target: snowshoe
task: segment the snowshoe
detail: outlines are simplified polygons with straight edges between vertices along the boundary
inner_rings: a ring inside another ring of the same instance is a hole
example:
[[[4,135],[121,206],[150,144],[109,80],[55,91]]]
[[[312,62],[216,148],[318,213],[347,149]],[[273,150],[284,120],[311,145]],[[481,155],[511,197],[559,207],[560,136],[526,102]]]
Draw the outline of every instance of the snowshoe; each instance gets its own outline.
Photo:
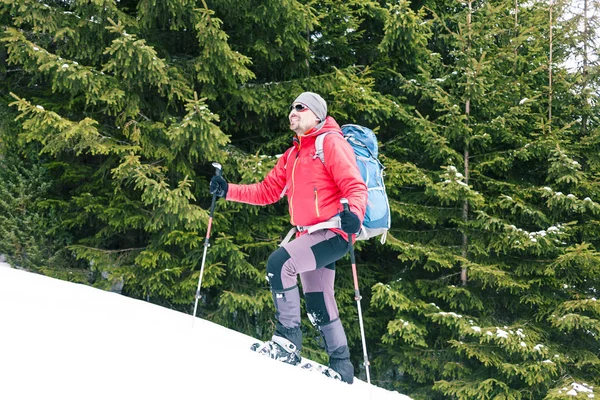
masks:
[[[307,363],[303,365],[302,364],[301,368],[312,371],[313,372],[317,372],[335,380],[338,380],[343,381],[341,375],[334,370],[332,368],[323,366],[324,365]]]
[[[295,345],[290,341],[282,337],[274,335],[271,340],[263,343],[256,343],[251,346],[252,350],[260,354],[279,361],[293,365],[297,365],[301,363],[301,357],[296,345]]]

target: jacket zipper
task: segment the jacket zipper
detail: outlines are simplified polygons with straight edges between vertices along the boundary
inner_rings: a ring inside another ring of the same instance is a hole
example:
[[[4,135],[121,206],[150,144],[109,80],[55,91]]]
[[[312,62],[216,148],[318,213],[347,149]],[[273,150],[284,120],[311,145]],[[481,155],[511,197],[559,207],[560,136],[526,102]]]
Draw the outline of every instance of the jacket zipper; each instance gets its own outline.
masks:
[[[318,188],[314,187],[314,195],[315,209],[317,217],[320,217],[319,209],[318,204],[318,194],[317,189]]]
[[[292,225],[296,225],[294,221],[293,204],[293,198],[295,194],[295,170],[297,163],[301,145],[301,143],[300,142],[298,148],[292,171],[292,177],[291,187],[293,195],[289,197],[290,201],[290,220]]]
[[[287,184],[283,189],[279,197],[280,197],[280,199],[284,197],[287,192],[288,188]]]

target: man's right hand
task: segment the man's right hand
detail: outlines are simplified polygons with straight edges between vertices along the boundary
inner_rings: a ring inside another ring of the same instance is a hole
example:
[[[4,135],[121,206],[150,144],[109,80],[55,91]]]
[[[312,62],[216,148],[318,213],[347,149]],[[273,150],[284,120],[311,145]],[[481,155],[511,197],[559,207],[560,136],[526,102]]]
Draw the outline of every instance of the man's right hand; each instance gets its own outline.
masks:
[[[210,182],[210,193],[215,195],[219,197],[226,197],[228,189],[228,184],[226,180],[221,176],[220,175],[217,175],[213,176]]]

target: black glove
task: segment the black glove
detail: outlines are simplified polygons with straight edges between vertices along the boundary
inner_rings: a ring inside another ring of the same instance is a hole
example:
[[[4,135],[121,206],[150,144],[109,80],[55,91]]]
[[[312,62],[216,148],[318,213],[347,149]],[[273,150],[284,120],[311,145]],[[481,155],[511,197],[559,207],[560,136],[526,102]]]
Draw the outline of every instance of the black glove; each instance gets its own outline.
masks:
[[[341,219],[341,229],[345,232],[349,234],[355,234],[359,231],[361,227],[361,223],[359,217],[354,213],[348,210],[349,211],[343,210],[339,215]]]
[[[225,179],[221,176],[220,175],[216,175],[214,176],[213,176],[210,182],[210,192],[211,194],[215,194],[219,197],[226,197],[228,189],[228,184]]]

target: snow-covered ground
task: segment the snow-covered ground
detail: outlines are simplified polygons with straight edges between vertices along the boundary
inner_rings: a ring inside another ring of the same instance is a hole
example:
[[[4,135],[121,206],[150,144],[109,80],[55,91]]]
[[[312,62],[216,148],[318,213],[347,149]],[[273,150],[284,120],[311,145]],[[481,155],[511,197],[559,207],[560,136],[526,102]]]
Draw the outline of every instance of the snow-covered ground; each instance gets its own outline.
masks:
[[[198,318],[192,327],[192,316],[124,296],[11,268],[6,263],[0,262],[0,400],[137,399],[185,400],[198,399],[345,399],[410,400],[409,397],[357,381],[350,385],[266,358],[249,350],[253,338]]]

